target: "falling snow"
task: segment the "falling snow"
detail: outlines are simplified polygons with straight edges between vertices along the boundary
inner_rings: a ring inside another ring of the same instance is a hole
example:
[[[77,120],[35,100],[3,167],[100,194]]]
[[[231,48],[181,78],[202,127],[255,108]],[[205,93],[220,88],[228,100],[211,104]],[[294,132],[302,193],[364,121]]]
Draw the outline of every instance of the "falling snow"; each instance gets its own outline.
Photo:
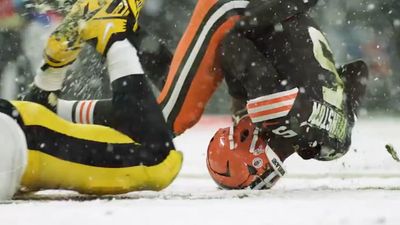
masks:
[[[50,190],[0,204],[0,224],[65,225],[77,224],[100,225],[135,223],[140,224],[232,224],[262,224],[359,225],[398,225],[400,221],[398,211],[400,199],[400,163],[395,161],[400,147],[399,135],[400,123],[400,0],[319,0],[318,5],[310,13],[326,35],[338,65],[361,58],[369,65],[370,79],[362,81],[368,85],[366,98],[362,105],[351,149],[343,158],[330,162],[304,161],[295,155],[285,162],[289,174],[270,191],[233,191],[219,190],[209,177],[205,163],[207,145],[214,132],[219,128],[228,125],[230,109],[227,89],[225,83],[218,91],[206,110],[207,118],[223,115],[216,123],[201,122],[198,126],[176,139],[176,147],[186,153],[182,172],[171,186],[162,192],[140,192],[100,198],[93,196],[82,196],[70,191]],[[19,1],[0,0],[0,98],[13,99],[28,89],[42,61],[42,54],[47,38],[71,7],[72,0],[49,1],[45,0]],[[141,26],[152,34],[142,42],[138,52],[156,53],[164,46],[173,53],[189,20],[196,0],[148,0],[141,16]],[[86,45],[78,59],[67,73],[61,96],[67,99],[97,99],[112,97],[104,60],[90,45]],[[149,76],[159,77],[169,68],[162,68],[157,60],[150,60],[148,68],[144,68]],[[273,26],[273,32],[284,32],[283,25],[279,23]],[[114,152],[112,144],[107,146],[107,152]],[[14,109],[11,116],[20,117],[19,113]],[[300,93],[307,92],[307,87],[300,87]],[[289,80],[281,80],[281,85],[288,85]],[[260,21],[253,19],[250,24],[257,25]],[[40,148],[47,148],[46,143],[39,143]],[[155,93],[160,84],[154,83]],[[120,155],[116,155],[115,160],[122,160]],[[325,80],[322,75],[317,79]],[[391,146],[387,151],[384,146]],[[253,61],[252,66],[258,65]],[[309,4],[309,0],[302,1]]]

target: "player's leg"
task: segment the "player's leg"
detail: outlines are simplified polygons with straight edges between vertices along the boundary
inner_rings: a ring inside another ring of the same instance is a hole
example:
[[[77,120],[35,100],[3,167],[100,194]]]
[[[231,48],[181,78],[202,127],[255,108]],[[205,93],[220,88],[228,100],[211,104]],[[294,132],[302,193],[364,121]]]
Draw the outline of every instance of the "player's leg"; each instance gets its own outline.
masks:
[[[174,145],[159,106],[152,92],[151,87],[144,75],[136,50],[127,39],[113,43],[107,54],[107,61],[112,89],[112,99],[108,100],[92,101],[59,101],[57,110],[58,114],[70,121],[82,123],[90,123],[108,126],[122,132],[146,147],[149,157],[158,158],[159,154],[163,155],[168,154],[170,149],[174,149]]]
[[[182,162],[182,155],[167,146],[163,146],[169,150],[167,155],[160,155],[155,158],[148,153],[147,146],[142,145],[123,134],[107,127],[100,126],[73,124],[61,119],[49,110],[38,104],[26,102],[16,102],[12,105],[5,101],[0,101],[0,111],[11,118],[15,118],[23,130],[26,136],[27,146],[29,150],[28,157],[28,164],[23,176],[22,183],[26,190],[51,189],[58,188],[75,190],[82,193],[99,194],[114,194],[140,190],[161,190],[170,184],[178,173]]]
[[[62,117],[70,121],[78,123],[105,125],[113,128],[127,135],[138,142],[147,149],[148,158],[160,158],[160,155],[168,154],[169,150],[174,148],[170,133],[167,128],[159,106],[157,103],[142,69],[138,55],[136,50],[127,39],[113,43],[107,54],[107,62],[109,71],[113,97],[108,100],[72,101],[66,101],[59,99],[57,107],[57,113]]]
[[[226,1],[206,0],[204,1],[198,1],[189,24],[176,49],[165,85],[158,99],[161,106],[168,125],[173,130],[175,134],[180,134],[195,124],[200,118],[208,101],[218,86],[222,79],[220,68],[216,52],[218,46],[224,35],[233,27],[243,10],[247,5],[249,1]]]
[[[115,156],[122,160],[127,160],[133,164],[120,168],[133,167],[126,170],[134,173],[123,179],[130,184],[134,182],[134,188],[140,188],[140,185],[144,185],[144,188],[149,188],[155,189],[164,187],[171,182],[179,170],[181,163],[180,153],[176,151],[170,134],[166,127],[164,119],[150,87],[145,78],[138,58],[136,50],[127,40],[114,42],[107,54],[107,61],[113,93],[113,97],[111,101],[98,102],[92,106],[88,105],[87,107],[93,107],[94,111],[92,115],[93,120],[103,120],[97,124],[107,125],[122,133],[135,142],[134,146],[130,145],[125,147],[119,145],[111,148],[111,156],[102,158],[115,161]],[[131,181],[129,176],[139,177],[137,181]],[[107,110],[108,114],[104,112],[95,113],[101,108]],[[114,152],[119,148],[125,153],[125,155]],[[112,174],[117,169],[112,169],[108,174]],[[100,148],[105,152],[110,151],[105,148]],[[162,168],[166,170],[166,174],[162,172]],[[173,161],[167,160],[173,156]],[[80,113],[80,117],[87,116]],[[140,177],[140,173],[145,174]],[[117,184],[116,189],[120,188]],[[110,176],[111,181],[114,178]],[[154,185],[149,187],[145,185]],[[101,166],[95,165],[96,168]]]
[[[241,13],[248,3],[247,1],[225,1],[207,0],[205,1],[199,1],[195,9],[191,20],[175,52],[167,79],[159,97],[158,101],[161,106],[168,125],[172,129],[175,134],[180,134],[192,126],[199,120],[207,102],[218,86],[222,79],[222,77],[216,53],[216,50],[223,36],[231,29]],[[59,102],[65,105],[61,111],[66,111],[66,114],[60,113],[63,117],[75,122],[86,122],[103,124],[104,119],[96,119],[89,115],[89,119],[77,119],[77,115],[81,115],[92,114],[94,103],[98,106],[99,110],[95,109],[93,117],[105,115],[111,111],[105,105],[110,104],[107,100],[90,103],[85,101],[75,102]],[[89,111],[87,104],[92,104]]]
[[[224,34],[231,29],[237,19],[240,12],[249,3],[246,1],[224,1],[209,0],[205,1],[199,1],[188,27],[179,44],[175,53],[165,85],[158,99],[169,127],[173,130],[175,134],[179,134],[196,123],[204,110],[206,104],[222,79],[216,57],[216,50]],[[105,105],[110,104],[110,100],[89,103],[84,101],[78,102],[70,102],[60,101],[62,109],[58,111],[63,117],[75,122],[87,122],[104,124],[105,119],[101,118],[97,119],[96,116],[108,118],[107,113],[110,113],[109,108]],[[85,119],[78,119],[76,115],[88,115],[94,114]]]
[[[235,82],[240,83],[245,90],[247,99],[252,99],[279,91],[281,87],[277,85],[277,82],[279,75],[274,66],[257,47],[253,41],[244,37],[237,30],[233,30],[227,34],[221,44],[219,52],[222,68],[224,71],[225,78],[229,84]],[[237,88],[233,88],[230,84],[230,92],[237,92]],[[267,37],[270,32],[268,32],[262,36]],[[236,91],[231,89],[236,89]]]

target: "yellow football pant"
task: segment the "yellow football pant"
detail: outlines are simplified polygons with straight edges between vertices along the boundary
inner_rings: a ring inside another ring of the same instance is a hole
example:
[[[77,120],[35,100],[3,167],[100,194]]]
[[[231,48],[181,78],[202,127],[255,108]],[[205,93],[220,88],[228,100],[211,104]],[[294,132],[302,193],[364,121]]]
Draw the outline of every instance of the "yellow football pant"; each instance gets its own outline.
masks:
[[[20,114],[25,125],[24,129],[28,144],[29,151],[28,164],[21,183],[24,188],[30,191],[45,189],[65,189],[77,191],[81,193],[98,195],[123,193],[142,190],[161,190],[169,185],[179,173],[182,163],[183,157],[180,151],[171,150],[168,156],[158,164],[152,165],[142,165],[129,156],[130,152],[135,152],[135,147],[140,145],[125,135],[113,129],[104,126],[75,124],[65,121],[44,107],[36,103],[16,101],[12,103]],[[95,161],[91,157],[100,155],[105,154],[115,156]],[[110,146],[121,149],[127,159],[126,161],[123,154],[114,155]],[[122,157],[122,163],[118,164],[121,160],[114,160]],[[100,146],[96,148],[88,148],[91,146]],[[95,150],[96,154],[90,154]],[[124,151],[125,147],[129,151]]]

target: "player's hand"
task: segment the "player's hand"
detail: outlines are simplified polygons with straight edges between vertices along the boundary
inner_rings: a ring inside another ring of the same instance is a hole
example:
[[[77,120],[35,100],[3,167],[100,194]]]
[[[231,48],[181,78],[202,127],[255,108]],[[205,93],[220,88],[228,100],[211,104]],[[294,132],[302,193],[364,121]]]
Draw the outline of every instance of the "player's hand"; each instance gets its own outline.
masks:
[[[40,104],[53,111],[54,112],[56,112],[58,97],[60,91],[47,91],[43,90],[36,86],[36,85],[32,84],[26,91],[18,96],[18,100],[34,102]]]

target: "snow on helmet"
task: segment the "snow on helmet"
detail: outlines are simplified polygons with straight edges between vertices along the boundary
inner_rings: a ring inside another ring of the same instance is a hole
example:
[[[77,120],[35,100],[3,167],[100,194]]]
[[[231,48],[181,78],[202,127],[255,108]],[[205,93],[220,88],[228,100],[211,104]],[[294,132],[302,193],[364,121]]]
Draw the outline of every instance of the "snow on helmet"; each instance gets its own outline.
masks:
[[[1,142],[0,151],[0,200],[10,200],[17,191],[20,185],[21,179],[27,163],[27,145],[25,135],[21,128],[16,121],[6,114],[0,113],[0,144]]]
[[[210,142],[207,154],[207,164],[208,170],[212,178],[220,187],[228,189],[268,189],[272,187],[280,177],[284,175],[285,171],[282,162],[272,149],[266,143],[264,138],[260,138],[259,129],[253,124],[247,115],[239,121],[237,125],[227,128],[219,129]]]

